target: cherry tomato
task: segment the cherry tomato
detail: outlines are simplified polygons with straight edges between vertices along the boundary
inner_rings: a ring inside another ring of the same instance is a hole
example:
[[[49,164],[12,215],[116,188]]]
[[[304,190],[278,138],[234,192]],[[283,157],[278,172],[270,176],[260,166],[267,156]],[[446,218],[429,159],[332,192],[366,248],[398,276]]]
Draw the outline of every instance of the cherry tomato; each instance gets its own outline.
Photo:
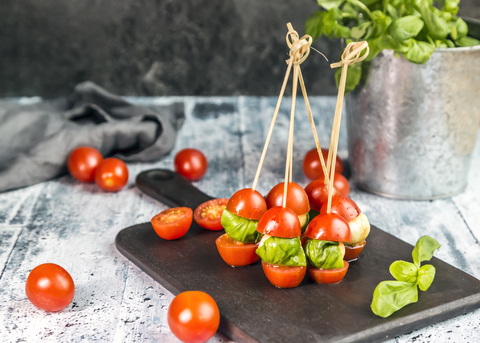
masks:
[[[312,180],[318,179],[323,177],[323,171],[316,147],[306,153],[303,162],[303,170],[305,175]],[[337,156],[336,160],[335,171],[337,173],[343,173],[344,167],[341,159]],[[327,164],[328,154],[328,149],[322,149],[322,154],[324,158],[325,164]]]
[[[172,240],[177,239],[182,237],[186,234],[190,227],[192,222],[192,216],[193,212],[192,209],[185,207],[176,207],[178,208],[173,208],[162,211],[151,219],[151,223],[156,233],[162,238],[168,240]]]
[[[267,210],[267,206],[264,198],[259,192],[254,190],[250,188],[246,188],[238,191],[232,195],[232,196],[229,200],[226,208],[230,212],[238,216],[248,219],[255,220],[259,220],[262,216]]]
[[[199,180],[203,177],[207,170],[208,165],[207,160],[204,154],[199,150],[192,148],[187,148],[179,151],[176,155],[174,161],[174,165],[175,169],[178,173],[186,178],[191,181]]]
[[[297,287],[302,281],[306,273],[307,267],[300,266],[296,267],[292,267],[276,265],[266,263],[262,260],[262,267],[266,276],[271,283],[275,286],[281,288],[290,288]]]
[[[216,245],[220,255],[225,262],[230,265],[235,267],[246,266],[257,262],[261,258],[256,254],[256,250],[258,247],[258,243],[244,243],[237,241],[233,240],[228,234],[224,234],[216,239]]]
[[[328,185],[325,184],[323,179],[318,179],[313,181],[305,187],[305,191],[309,199],[310,204],[312,209],[319,212],[324,202],[328,201]],[[339,191],[336,189],[334,184],[332,195],[340,195]]]
[[[213,230],[222,230],[221,219],[222,214],[228,202],[228,199],[222,198],[218,198],[203,203],[197,207],[194,213],[194,220],[202,227],[206,229]]]
[[[95,176],[95,181],[98,186],[102,189],[106,191],[114,192],[118,191],[124,187],[128,181],[128,168],[124,162],[117,158],[107,158],[101,162],[96,171]]]
[[[337,214],[333,213],[328,214],[321,214],[315,217],[309,224],[305,232],[305,236],[309,238],[320,240],[333,241],[343,241],[347,242],[351,241],[351,233],[350,228],[346,220]]]
[[[71,152],[68,158],[67,166],[70,173],[76,180],[83,182],[94,182],[95,178],[95,172],[100,163],[102,162],[103,158],[100,152],[94,148],[88,147],[78,147]]]
[[[347,272],[349,266],[348,262],[344,260],[344,267],[336,269],[323,269],[311,267],[308,267],[308,272],[310,276],[315,282],[323,284],[328,284],[337,283],[341,281],[345,276]]]
[[[297,215],[301,215],[305,214],[310,211],[310,206],[307,194],[306,194],[304,189],[298,184],[293,182],[289,182],[287,188],[287,197],[286,206],[294,211]],[[266,200],[267,208],[269,209],[273,207],[282,206],[283,204],[284,182],[282,182],[273,187],[268,194],[265,200]]]
[[[299,219],[296,213],[288,207],[284,208],[280,206],[278,207],[274,207],[270,209],[263,215],[258,223],[257,227],[257,231],[264,234],[277,237],[290,238],[299,237],[301,234],[301,227]]]
[[[366,241],[363,242],[363,243],[352,247],[350,246],[345,245],[345,254],[344,259],[349,262],[352,261],[356,260],[361,252],[362,252],[366,244]]]
[[[30,273],[27,279],[25,290],[26,290],[26,294],[31,303],[40,309],[47,311],[54,312],[59,311],[65,308],[70,304],[74,297],[75,291],[75,286],[72,278],[66,270],[60,266],[52,263],[47,263],[35,267]]]
[[[348,181],[342,174],[336,173],[334,175],[334,189],[336,189],[341,196],[347,197],[349,194],[350,190],[350,186]],[[318,179],[324,182],[324,178],[322,174],[322,177]]]
[[[357,217],[361,212],[359,208],[355,202],[352,199],[339,195],[332,197],[331,209],[331,213],[336,213],[342,217],[348,222]],[[320,212],[322,214],[326,213],[328,205],[326,201],[322,206]]]
[[[219,326],[220,320],[220,315],[218,307],[214,299],[206,293],[199,291],[186,291],[176,296],[169,306],[167,317],[169,327],[173,334],[180,340],[187,343],[198,343],[208,341],[216,332]]]

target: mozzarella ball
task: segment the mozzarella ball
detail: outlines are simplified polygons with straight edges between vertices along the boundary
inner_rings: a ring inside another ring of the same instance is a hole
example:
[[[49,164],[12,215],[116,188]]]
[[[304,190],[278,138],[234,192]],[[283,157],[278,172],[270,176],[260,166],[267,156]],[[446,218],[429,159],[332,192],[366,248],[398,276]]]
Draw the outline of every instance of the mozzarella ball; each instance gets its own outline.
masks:
[[[344,243],[348,246],[354,246],[362,243],[366,239],[370,232],[370,224],[368,219],[365,214],[362,213],[348,223],[350,227],[352,240]]]

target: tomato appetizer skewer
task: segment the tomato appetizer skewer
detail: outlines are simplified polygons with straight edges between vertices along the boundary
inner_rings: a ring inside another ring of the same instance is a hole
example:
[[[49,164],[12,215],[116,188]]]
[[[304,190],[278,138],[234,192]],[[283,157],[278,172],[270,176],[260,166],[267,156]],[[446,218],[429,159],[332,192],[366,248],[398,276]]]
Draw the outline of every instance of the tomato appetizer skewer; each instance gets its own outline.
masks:
[[[320,178],[324,179],[324,175],[318,152],[316,148],[314,148],[306,153],[303,162],[303,169],[304,173],[309,179],[314,180]],[[335,173],[343,174],[344,169],[343,163],[337,155],[335,166]],[[326,164],[329,151],[328,149],[321,149],[323,158]]]

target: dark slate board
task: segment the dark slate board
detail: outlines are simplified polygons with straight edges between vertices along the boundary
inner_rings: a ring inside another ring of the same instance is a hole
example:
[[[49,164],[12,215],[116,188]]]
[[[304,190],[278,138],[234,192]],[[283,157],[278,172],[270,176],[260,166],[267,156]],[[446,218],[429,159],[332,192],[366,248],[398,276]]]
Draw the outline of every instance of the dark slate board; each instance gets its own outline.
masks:
[[[399,259],[411,261],[412,246],[373,226],[364,251],[358,260],[351,263],[348,273],[341,283],[332,285],[320,285],[311,281],[307,275],[301,285],[294,289],[280,289],[273,287],[265,277],[260,263],[248,267],[234,268],[227,265],[218,254],[214,240],[224,232],[210,231],[201,228],[194,222],[186,236],[179,240],[167,241],[158,237],[149,223],[139,224],[120,231],[116,238],[117,249],[149,275],[174,294],[189,290],[200,290],[208,293],[217,301],[221,314],[220,332],[238,342],[379,342],[468,312],[480,307],[480,281],[436,258],[429,262],[437,268],[436,278],[427,293],[419,291],[419,301],[404,308],[385,320],[376,316],[369,310],[373,292],[379,282],[392,279],[388,271],[390,263]],[[193,208],[212,197],[201,192],[176,173],[164,170],[152,170],[140,174],[137,178],[137,186],[146,193],[172,206],[187,206]]]

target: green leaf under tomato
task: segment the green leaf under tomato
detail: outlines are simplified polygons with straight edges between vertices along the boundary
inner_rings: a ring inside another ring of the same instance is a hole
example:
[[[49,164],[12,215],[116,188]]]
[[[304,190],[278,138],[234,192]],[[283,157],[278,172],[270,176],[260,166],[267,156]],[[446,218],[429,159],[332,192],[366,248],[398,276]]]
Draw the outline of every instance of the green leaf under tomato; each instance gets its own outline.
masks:
[[[306,266],[306,259],[304,251],[301,244],[300,237],[290,238],[273,237],[273,236],[266,239],[262,245],[256,250],[257,255],[259,255],[264,262],[271,264],[294,267],[295,266]]]
[[[412,253],[413,262],[419,269],[422,262],[431,260],[435,251],[442,246],[433,238],[429,236],[425,235],[425,236],[420,237],[415,246]]]
[[[412,263],[404,261],[399,260],[392,263],[389,269],[391,275],[398,281],[408,282],[413,283],[417,283],[418,268]]]
[[[418,301],[418,291],[416,283],[397,281],[382,281],[376,288],[373,295],[373,299],[371,304],[371,308],[374,313],[379,316],[385,318],[389,316],[393,313],[407,305]]]
[[[435,267],[431,265],[423,265],[418,271],[418,285],[421,290],[424,291],[428,290],[434,279],[436,271]]]
[[[314,267],[324,269],[338,269],[344,267],[343,259],[343,255],[340,249],[338,242],[325,241],[321,240],[309,239],[305,246],[305,252],[308,264]]]
[[[260,233],[256,230],[258,222],[257,220],[252,220],[241,217],[234,214],[225,209],[222,215],[221,220],[221,224],[224,228],[226,232],[232,239],[245,243],[257,243],[260,237]]]

